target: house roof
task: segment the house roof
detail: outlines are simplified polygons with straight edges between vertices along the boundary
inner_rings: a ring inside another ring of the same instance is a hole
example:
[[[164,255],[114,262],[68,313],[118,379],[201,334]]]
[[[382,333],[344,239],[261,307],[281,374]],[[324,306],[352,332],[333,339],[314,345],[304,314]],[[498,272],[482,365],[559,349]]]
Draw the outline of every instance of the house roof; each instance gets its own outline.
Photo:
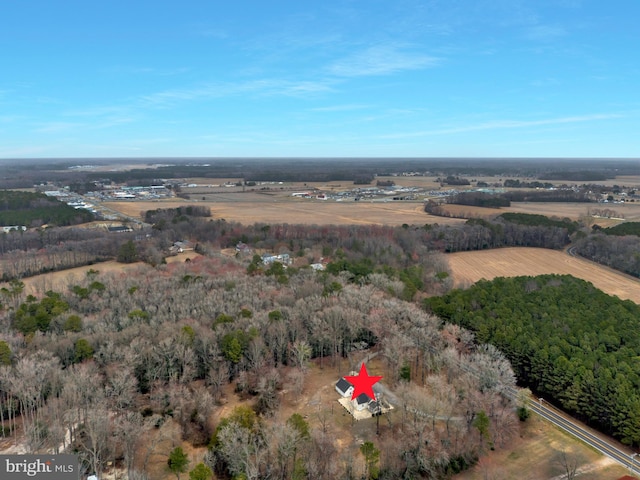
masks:
[[[380,402],[375,400],[373,400],[368,404],[368,408],[371,413],[375,414],[379,414],[382,410],[382,406]]]
[[[359,405],[365,404],[369,403],[372,399],[366,394],[365,393],[361,393],[356,399],[356,403]]]
[[[235,248],[240,251],[248,251],[252,249],[246,244],[242,242],[238,242]]]
[[[127,226],[109,226],[107,228],[109,232],[128,232],[132,231],[131,227]]]
[[[344,378],[340,378],[336,384],[336,388],[343,392],[346,392],[349,388],[353,386],[352,384],[345,379]]]

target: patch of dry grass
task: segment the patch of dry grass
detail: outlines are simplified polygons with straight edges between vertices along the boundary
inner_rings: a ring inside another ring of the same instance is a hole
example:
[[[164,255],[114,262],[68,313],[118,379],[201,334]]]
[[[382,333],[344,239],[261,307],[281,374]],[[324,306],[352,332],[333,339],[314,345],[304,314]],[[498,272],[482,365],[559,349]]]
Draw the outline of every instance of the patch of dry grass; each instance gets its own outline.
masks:
[[[411,224],[420,225],[437,223],[442,224],[462,224],[465,220],[432,216],[424,212],[422,202],[369,202],[365,201],[355,202],[339,202],[304,199],[293,200],[256,194],[250,194],[224,201],[200,201],[195,204],[210,207],[213,217],[249,225],[260,222],[275,224],[338,225],[374,224],[381,225],[394,225]],[[182,200],[154,202],[109,202],[104,205],[128,215],[139,217],[142,211],[163,208],[174,208],[195,203]]]
[[[560,457],[564,451],[569,461],[577,462],[579,474],[576,478],[584,480],[616,479],[628,473],[626,469],[607,457],[600,454],[539,417],[534,415],[528,420],[519,437],[512,442],[511,448],[503,450],[489,452],[475,467],[454,477],[455,480],[480,480],[489,479],[512,480],[537,480],[562,479],[563,470]]]

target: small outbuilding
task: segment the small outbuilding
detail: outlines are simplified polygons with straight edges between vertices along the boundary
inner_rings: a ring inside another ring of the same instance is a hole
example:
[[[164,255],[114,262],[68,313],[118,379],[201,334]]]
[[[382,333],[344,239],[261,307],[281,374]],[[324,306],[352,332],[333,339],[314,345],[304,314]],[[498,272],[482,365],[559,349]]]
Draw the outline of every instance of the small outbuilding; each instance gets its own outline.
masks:
[[[353,385],[349,382],[343,377],[338,380],[335,386],[337,392],[343,397],[350,397],[352,394],[354,389]]]

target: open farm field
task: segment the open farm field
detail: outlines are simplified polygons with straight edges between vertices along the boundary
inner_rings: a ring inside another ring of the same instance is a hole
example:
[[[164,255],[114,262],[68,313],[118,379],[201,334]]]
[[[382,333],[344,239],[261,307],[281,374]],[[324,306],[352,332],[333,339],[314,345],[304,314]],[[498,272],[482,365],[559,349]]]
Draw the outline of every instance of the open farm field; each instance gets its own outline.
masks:
[[[61,291],[65,290],[68,285],[76,283],[85,278],[88,271],[95,270],[101,273],[118,273],[137,269],[147,265],[141,262],[126,264],[111,260],[90,265],[63,270],[55,272],[44,273],[31,277],[24,278],[21,280],[25,285],[25,292],[28,294],[34,294],[38,292],[43,292],[48,290]],[[192,259],[200,255],[197,252],[189,251],[165,258],[167,263],[184,262],[187,258]]]
[[[459,224],[465,221],[461,219],[447,218],[428,215],[423,210],[423,202],[336,202],[313,200],[292,199],[282,200],[265,195],[251,194],[256,198],[244,197],[249,201],[243,201],[237,196],[226,201],[196,202],[197,205],[210,207],[214,218],[220,218],[245,224],[252,224],[258,222],[273,223],[333,225],[360,224],[400,225],[405,224],[423,225],[428,223],[449,224]],[[163,208],[174,208],[195,203],[184,200],[173,200],[162,202],[105,202],[105,206],[130,216],[139,217],[142,211]]]
[[[445,211],[452,215],[464,218],[478,218],[489,219],[498,216],[509,209],[503,208],[501,209],[495,208],[480,207],[464,205],[448,204],[441,206]]]
[[[635,202],[622,204],[602,203],[566,203],[560,202],[556,203],[550,202],[513,202],[511,206],[500,211],[539,214],[549,216],[567,217],[576,220],[580,217],[586,215],[589,210],[600,209],[609,209],[624,216],[625,221],[640,221],[640,203]],[[596,218],[596,223],[600,224],[609,219],[604,219]],[[620,222],[612,219],[615,225]]]
[[[569,218],[573,220],[577,220],[593,210],[609,209],[624,217],[624,221],[640,221],[640,203],[611,204],[591,203],[546,202],[512,202],[511,206],[498,209],[460,205],[442,205],[445,209],[455,215],[461,215],[467,218],[487,218],[494,217],[506,212],[512,212],[543,215],[551,217]],[[594,218],[594,223],[606,227],[619,224],[622,220],[615,218]]]
[[[549,181],[549,183],[558,184],[566,183],[567,184],[577,183],[581,184],[586,183],[591,183],[599,185],[610,186],[617,185],[623,187],[640,187],[640,175],[620,175],[614,179],[610,179],[602,181],[590,182],[581,182],[559,181],[557,180]]]
[[[571,256],[564,252],[537,248],[516,247],[469,252],[459,252],[445,255],[453,274],[454,284],[457,288],[472,284],[481,279],[491,280],[496,277],[533,276],[544,274],[569,274],[590,282],[596,287],[610,295],[615,295],[622,299],[628,299],[640,304],[640,280],[634,278],[581,258]]]

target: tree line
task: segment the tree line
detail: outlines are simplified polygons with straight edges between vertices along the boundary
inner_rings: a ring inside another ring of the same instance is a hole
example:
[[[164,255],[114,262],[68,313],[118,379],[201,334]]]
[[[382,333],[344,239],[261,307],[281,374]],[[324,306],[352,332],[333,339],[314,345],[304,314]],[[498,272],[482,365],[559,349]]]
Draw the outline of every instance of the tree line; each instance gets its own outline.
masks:
[[[320,258],[351,263],[370,262],[372,271],[385,272],[400,280],[408,268],[420,268],[419,290],[425,291],[446,286],[450,281],[445,278],[446,266],[444,261],[431,261],[438,252],[450,252],[511,246],[532,246],[548,248],[561,248],[569,242],[568,231],[570,224],[538,221],[525,223],[520,216],[516,222],[503,218],[491,220],[472,219],[460,226],[431,225],[417,226],[391,226],[357,225],[342,226],[241,224],[207,217],[208,209],[187,206],[180,209],[154,210],[144,215],[153,227],[134,232],[113,234],[105,231],[76,228],[35,230],[0,235],[0,258],[4,280],[116,258],[140,260],[156,265],[162,263],[171,245],[177,241],[190,240],[202,252],[214,253],[226,248],[234,248],[240,241],[254,248],[279,253],[288,253],[294,258],[304,259],[306,263],[319,262]]]
[[[590,234],[577,237],[574,243],[576,253],[586,258],[636,277],[640,277],[640,238],[634,235],[617,236],[615,235],[607,235],[597,230]]]
[[[110,234],[104,230],[75,227],[50,228],[0,234],[0,280],[5,281],[36,275],[41,273],[61,270],[91,264],[102,261],[115,258],[120,244],[133,236],[128,234]]]
[[[94,215],[87,210],[75,208],[43,194],[20,191],[14,191],[0,190],[0,225],[9,226],[13,225],[33,227],[48,224],[63,226],[89,222],[94,219]]]
[[[445,198],[445,203],[449,204],[464,205],[489,208],[509,207],[512,202],[594,202],[587,189],[575,190],[566,188],[560,189],[510,191],[501,193],[473,192],[460,192]],[[428,201],[425,205],[425,212],[436,215],[445,213],[442,209],[438,209],[439,203],[432,201]]]
[[[640,354],[640,330],[638,326],[640,306],[605,294],[589,283],[570,276],[545,275],[537,277],[499,278],[492,281],[481,281],[466,290],[455,290],[441,297],[429,298],[423,302],[428,311],[474,332],[479,342],[491,343],[501,350],[511,362],[519,382],[590,424],[630,445],[640,445],[640,366],[637,359]]]
[[[625,222],[620,224],[619,224],[612,227],[597,229],[601,232],[607,235],[624,236],[629,235],[633,235],[640,238],[640,222]]]
[[[402,271],[436,252],[453,252],[512,246],[524,246],[559,249],[565,247],[573,239],[577,254],[636,276],[640,276],[639,252],[640,240],[637,236],[604,236],[602,231],[586,233],[577,230],[580,225],[567,219],[528,214],[504,213],[493,219],[470,219],[464,225],[448,226],[435,224],[420,226],[366,226],[268,225],[260,223],[243,225],[221,219],[211,219],[209,209],[201,206],[185,206],[178,209],[160,209],[147,212],[143,216],[153,227],[136,232],[113,234],[102,230],[71,227],[33,230],[0,234],[0,260],[2,267],[2,279],[6,280],[118,258],[147,261],[151,265],[161,264],[175,241],[190,240],[202,251],[214,252],[226,248],[233,248],[241,241],[252,247],[305,259],[311,263],[341,255],[350,263],[370,261],[375,272],[388,268],[396,271],[395,277],[399,280]],[[439,274],[447,271],[444,266],[438,271],[423,267],[418,289],[424,291],[449,282]],[[633,231],[634,225],[612,230],[623,234]],[[427,203],[425,208],[433,213],[432,208],[442,208],[434,203]]]

